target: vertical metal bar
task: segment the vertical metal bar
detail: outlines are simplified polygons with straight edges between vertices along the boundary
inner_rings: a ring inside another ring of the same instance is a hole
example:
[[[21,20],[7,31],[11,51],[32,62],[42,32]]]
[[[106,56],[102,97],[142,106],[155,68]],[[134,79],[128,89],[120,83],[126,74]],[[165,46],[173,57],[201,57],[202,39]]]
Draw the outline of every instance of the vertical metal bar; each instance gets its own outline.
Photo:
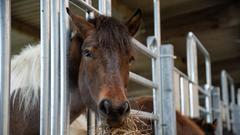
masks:
[[[236,101],[235,96],[235,89],[234,82],[231,82],[230,86],[231,94],[231,105],[235,105],[236,103],[236,102],[235,99]]]
[[[50,50],[50,0],[41,0],[40,3],[41,23],[41,35],[40,39],[41,47],[41,73],[40,100],[40,135],[49,135],[50,133],[50,108],[50,54],[49,56]]]
[[[180,78],[180,74],[175,71],[174,72],[174,90],[175,104],[176,110],[180,112],[181,110],[181,99],[180,96],[181,98],[180,89],[180,80],[179,82]]]
[[[11,10],[10,2],[12,1],[8,0],[0,0],[0,75],[1,73],[0,80],[0,134],[3,135],[8,135],[9,133],[9,101],[10,83],[10,41],[11,23],[11,19],[10,8]]]
[[[189,33],[187,37],[187,66],[188,76],[190,77],[191,81],[196,82],[194,83],[198,84],[198,76],[197,53],[197,44],[194,39],[192,33]],[[190,96],[190,105],[191,103],[190,112],[190,117],[199,117],[199,110],[198,108],[199,104],[199,100],[195,100],[198,99],[199,99],[198,90],[197,88],[193,86],[194,85],[190,83],[189,86],[189,93],[191,93]]]
[[[60,3],[60,135],[67,135],[69,134],[70,116],[70,101],[69,103],[70,97],[70,93],[68,83],[68,69],[67,65],[68,65],[67,61],[68,57],[70,36],[69,21],[69,19],[66,11],[66,7],[68,7],[69,1],[70,0],[61,0]]]
[[[95,124],[96,120],[95,113],[89,109],[88,108],[87,115],[88,122],[87,125],[87,134],[90,135],[95,135],[98,133],[95,132],[96,126],[96,122]]]
[[[227,110],[226,113],[226,121],[228,130],[232,129],[231,128],[230,117],[229,100],[228,85],[227,79],[227,75],[225,70],[224,69],[221,73],[221,86],[222,90],[221,88],[223,100],[223,107]]]
[[[192,33],[188,33],[190,34],[187,37],[187,69],[188,75],[193,82],[198,83],[198,70],[197,63],[198,65],[197,58],[197,45],[193,37]]]
[[[162,111],[162,117],[164,125],[163,132],[164,135],[176,135],[176,114],[174,102],[174,90],[173,70],[174,66],[173,55],[173,46],[171,45],[164,45],[163,47],[162,45],[160,51],[161,55],[161,80],[162,85],[161,89],[162,93],[162,102],[164,110],[163,108]]]
[[[60,128],[60,119],[59,121],[60,115],[59,116],[60,107],[60,78],[59,73],[60,75],[60,68],[59,70],[60,65],[59,54],[60,54],[59,37],[59,1],[51,0],[51,135],[59,135],[60,131],[59,126]]]
[[[233,127],[232,127],[234,135],[240,135],[240,127],[239,129],[240,125],[240,106],[239,106],[235,104],[234,103],[232,111]]]
[[[99,0],[99,5],[98,3],[99,7],[99,11],[105,15],[107,16],[111,16],[112,15],[111,0]]]
[[[180,95],[181,99],[180,97],[181,101],[181,114],[186,115],[185,108],[185,96],[184,87],[184,83],[183,79],[185,78],[181,77],[180,78],[180,93],[181,97]]]
[[[161,72],[160,61],[160,55],[161,37],[161,27],[160,8],[160,0],[153,0],[154,20],[154,36],[156,41],[155,48],[152,48],[152,50],[159,56],[155,59],[152,59],[152,70],[153,82],[158,84],[158,89],[153,89],[154,105],[154,114],[158,116],[159,118],[157,122],[156,120],[154,124],[155,126],[155,134],[160,135],[164,134],[163,133],[163,131],[162,124],[163,126],[162,113],[162,100],[161,81],[161,77],[160,70]]]
[[[88,12],[87,11],[86,16],[87,21],[88,19],[93,17],[92,14],[92,12]],[[85,1],[88,5],[92,5],[92,0],[85,0]]]
[[[96,127],[96,122],[95,124],[96,119],[95,117],[95,113],[89,109],[87,111],[87,134],[90,135],[96,135],[95,129]],[[84,18],[88,19],[92,17],[91,14],[92,13],[86,13],[86,17]],[[92,6],[92,0],[85,0],[87,4],[88,4]]]
[[[216,118],[217,122],[217,128],[215,132],[218,135],[222,135],[223,126],[222,123],[222,116],[221,107],[220,92],[220,88],[218,87],[213,87],[213,90],[211,91],[212,101],[213,119],[215,120]]]
[[[206,119],[207,117],[207,122],[210,122],[208,123],[212,122],[212,108],[211,107],[212,105],[211,100],[212,102],[211,96],[205,96],[205,103],[206,111],[208,112],[207,115]],[[204,87],[205,91],[209,94],[207,95],[211,95],[211,93],[212,85],[210,88],[209,85],[205,85]]]
[[[238,88],[237,93],[237,103],[240,107],[240,88]]]

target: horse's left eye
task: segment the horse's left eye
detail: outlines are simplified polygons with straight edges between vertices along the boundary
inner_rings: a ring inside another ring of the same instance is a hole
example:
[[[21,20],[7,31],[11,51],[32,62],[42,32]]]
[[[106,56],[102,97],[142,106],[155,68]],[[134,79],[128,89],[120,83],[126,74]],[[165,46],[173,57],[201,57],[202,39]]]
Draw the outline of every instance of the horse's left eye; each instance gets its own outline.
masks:
[[[88,49],[84,49],[82,52],[82,55],[86,57],[93,57],[93,53],[89,50]]]

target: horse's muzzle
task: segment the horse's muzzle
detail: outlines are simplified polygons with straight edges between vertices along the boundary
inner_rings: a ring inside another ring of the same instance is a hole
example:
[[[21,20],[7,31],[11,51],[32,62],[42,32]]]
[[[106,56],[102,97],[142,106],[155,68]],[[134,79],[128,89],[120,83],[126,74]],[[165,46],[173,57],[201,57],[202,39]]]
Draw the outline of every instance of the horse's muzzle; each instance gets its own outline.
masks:
[[[113,106],[111,101],[105,99],[101,101],[99,105],[99,110],[101,115],[105,118],[108,125],[112,127],[117,127],[121,126],[121,125],[125,119],[126,119],[130,112],[130,105],[128,101],[124,101],[123,103],[118,106]]]

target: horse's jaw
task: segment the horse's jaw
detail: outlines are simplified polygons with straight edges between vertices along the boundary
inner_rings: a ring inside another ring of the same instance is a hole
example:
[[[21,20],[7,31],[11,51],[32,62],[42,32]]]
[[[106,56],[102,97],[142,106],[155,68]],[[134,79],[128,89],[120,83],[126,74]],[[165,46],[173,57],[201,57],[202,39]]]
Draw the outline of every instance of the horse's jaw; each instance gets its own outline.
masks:
[[[79,92],[78,88],[73,88],[75,89],[71,89],[70,92],[70,123],[72,123],[79,115],[84,113],[86,109],[86,107],[84,103],[82,101],[81,96]]]

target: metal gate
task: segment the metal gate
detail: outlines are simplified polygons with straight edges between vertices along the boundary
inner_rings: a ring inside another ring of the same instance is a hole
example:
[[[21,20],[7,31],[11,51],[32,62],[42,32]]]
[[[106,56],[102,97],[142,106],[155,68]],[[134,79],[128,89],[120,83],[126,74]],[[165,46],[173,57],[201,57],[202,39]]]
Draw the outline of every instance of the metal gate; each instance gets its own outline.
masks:
[[[223,112],[221,113],[223,114],[222,117],[223,121],[221,122],[225,122],[226,125],[228,130],[231,130],[235,133],[233,134],[239,135],[240,133],[240,105],[238,102],[240,97],[237,95],[236,94],[237,92],[234,85],[234,79],[224,70],[222,70],[221,75],[221,81],[222,107]]]
[[[186,75],[174,67],[173,45],[161,45],[160,12],[160,0],[153,0],[154,22],[154,35],[147,38],[147,47],[132,37],[132,42],[134,47],[152,60],[152,80],[149,80],[137,74],[130,72],[130,79],[153,90],[154,104],[154,114],[144,112],[138,113],[140,117],[152,119],[155,121],[155,134],[160,135],[172,135],[176,134],[176,119],[175,108],[184,114],[191,117],[199,117],[201,112],[206,116],[207,122],[212,122],[213,117],[220,120],[218,134],[221,135],[222,129],[221,123],[222,119],[222,114],[221,108],[225,108],[226,118],[223,118],[226,122],[229,129],[232,128],[234,132],[239,133],[240,99],[240,89],[237,100],[235,100],[235,92],[233,80],[224,70],[222,73],[222,77],[223,107],[221,105],[219,88],[212,86],[210,57],[208,52],[194,34],[190,32],[187,37],[187,63],[188,75]],[[69,95],[67,77],[67,55],[70,35],[69,26],[69,21],[68,16],[65,10],[69,3],[73,4],[80,7],[86,11],[93,11],[100,14],[111,16],[111,0],[99,0],[99,11],[91,5],[91,0],[61,0],[57,1],[53,0],[41,0],[41,78],[40,129],[40,134],[45,135],[49,134],[54,135],[64,135],[68,134],[69,124]],[[1,73],[0,82],[0,134],[8,135],[9,129],[9,92],[10,46],[10,1],[6,0],[0,0],[0,69]],[[197,56],[197,47],[203,54],[205,59],[206,75],[206,82],[204,86],[199,86],[198,81]],[[89,126],[95,126],[95,120],[94,115],[90,110],[89,115]],[[228,81],[231,86],[231,102],[229,102],[228,87]],[[203,98],[206,106],[199,106],[199,98]],[[88,134],[95,134],[94,128],[90,129]],[[132,109],[131,114],[137,111]]]

